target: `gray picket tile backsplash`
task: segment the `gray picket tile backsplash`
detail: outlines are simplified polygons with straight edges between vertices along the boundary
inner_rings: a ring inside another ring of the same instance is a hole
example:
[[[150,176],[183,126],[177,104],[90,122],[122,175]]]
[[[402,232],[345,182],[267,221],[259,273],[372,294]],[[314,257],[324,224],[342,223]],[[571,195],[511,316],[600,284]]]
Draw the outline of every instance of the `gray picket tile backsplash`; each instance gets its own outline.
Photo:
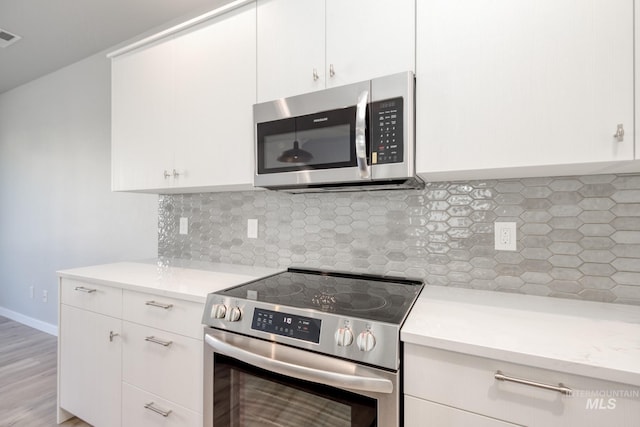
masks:
[[[420,278],[431,284],[640,305],[640,175],[592,175],[575,177],[428,183],[424,190],[414,190],[294,195],[270,191],[161,195],[159,202],[159,256],[164,257],[274,267],[302,266],[348,271],[400,275]],[[494,225],[496,221],[517,223],[517,251],[494,251]],[[247,239],[247,221],[250,217],[259,220],[258,239]],[[189,235],[179,235],[179,217],[189,217]]]

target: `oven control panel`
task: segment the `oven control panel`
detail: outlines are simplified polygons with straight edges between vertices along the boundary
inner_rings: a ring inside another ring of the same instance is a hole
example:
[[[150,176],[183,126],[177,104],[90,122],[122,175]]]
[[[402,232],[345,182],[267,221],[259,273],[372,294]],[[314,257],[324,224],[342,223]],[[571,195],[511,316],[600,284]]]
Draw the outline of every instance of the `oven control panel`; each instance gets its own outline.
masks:
[[[398,369],[400,356],[399,349],[399,325],[346,317],[323,311],[286,307],[244,299],[227,297],[211,294],[207,297],[202,322],[206,325],[219,329],[265,340],[286,344],[291,346],[376,366],[392,369]]]
[[[315,343],[320,343],[321,320],[287,313],[257,308],[254,311],[251,329],[271,333]]]

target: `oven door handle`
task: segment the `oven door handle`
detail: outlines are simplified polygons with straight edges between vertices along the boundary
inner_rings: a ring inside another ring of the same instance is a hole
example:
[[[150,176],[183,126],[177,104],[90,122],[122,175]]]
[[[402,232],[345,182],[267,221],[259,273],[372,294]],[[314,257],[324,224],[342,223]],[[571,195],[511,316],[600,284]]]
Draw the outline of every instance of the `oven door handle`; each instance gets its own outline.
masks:
[[[329,385],[338,388],[347,388],[361,391],[383,393],[393,393],[393,385],[391,381],[384,378],[369,376],[353,375],[323,370],[279,360],[263,356],[221,340],[205,333],[205,342],[217,352],[233,358],[245,363],[280,374],[313,382]]]
[[[355,134],[355,151],[358,169],[362,179],[369,179],[371,174],[370,171],[370,167],[367,163],[366,138],[366,110],[368,102],[369,92],[366,90],[360,94],[357,102],[356,111]]]

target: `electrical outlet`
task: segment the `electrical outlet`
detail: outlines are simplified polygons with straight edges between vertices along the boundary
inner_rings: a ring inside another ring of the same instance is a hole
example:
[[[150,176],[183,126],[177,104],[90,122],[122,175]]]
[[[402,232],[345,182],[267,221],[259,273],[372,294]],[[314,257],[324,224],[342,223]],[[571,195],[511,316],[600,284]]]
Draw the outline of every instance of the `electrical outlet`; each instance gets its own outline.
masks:
[[[496,222],[494,230],[495,238],[495,250],[515,251],[517,250],[516,227],[516,222]]]
[[[181,217],[179,223],[179,234],[183,235],[187,235],[188,233],[188,218],[184,217]]]
[[[48,301],[48,292],[47,290],[43,290],[42,293],[42,302],[47,303]]]
[[[256,239],[258,236],[258,220],[256,219],[248,219],[247,226],[247,237],[249,238]]]

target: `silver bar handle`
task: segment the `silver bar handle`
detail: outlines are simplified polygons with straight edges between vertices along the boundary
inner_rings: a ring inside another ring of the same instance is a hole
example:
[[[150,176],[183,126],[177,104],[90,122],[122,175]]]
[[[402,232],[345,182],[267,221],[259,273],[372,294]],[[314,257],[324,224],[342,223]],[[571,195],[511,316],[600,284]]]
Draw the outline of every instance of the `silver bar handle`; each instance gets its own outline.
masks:
[[[167,411],[158,408],[154,406],[153,407],[154,403],[153,401],[144,405],[144,408],[148,409],[154,412],[163,416],[163,417],[167,417],[171,414],[172,410],[165,410]]]
[[[153,300],[151,300],[145,302],[145,305],[162,308],[166,310],[167,309],[169,309],[173,307],[173,304],[168,304],[157,302]]]
[[[316,81],[319,79],[319,76],[316,68],[314,68],[313,71],[313,80]]]
[[[87,293],[92,293],[96,292],[96,289],[88,288],[87,288],[83,286],[78,286],[74,288],[76,289],[74,290]]]
[[[334,77],[336,73],[335,74],[335,69],[333,64],[330,64],[329,71],[329,73],[330,77]]]
[[[119,336],[119,333],[115,333],[112,331],[110,331],[109,336],[109,341],[112,342],[113,342],[114,337]]]
[[[393,385],[391,381],[384,378],[343,374],[329,371],[322,370],[290,363],[263,356],[225,342],[218,339],[208,334],[205,334],[205,342],[219,353],[229,356],[245,363],[259,367],[276,373],[331,386],[338,388],[346,388],[371,392],[388,393],[393,393]]]
[[[369,93],[365,89],[359,96],[356,109],[355,138],[355,151],[358,168],[362,179],[366,179],[370,178],[370,167],[367,163],[366,142],[366,138],[365,134],[366,128],[366,111]]]
[[[514,377],[504,375],[499,369],[494,375],[494,378],[499,381],[503,381],[516,383],[535,387],[558,392],[565,395],[572,395],[572,389],[563,385],[561,382],[557,386],[555,385],[542,383],[525,379]]]
[[[166,180],[168,178],[172,175],[166,170],[164,170],[164,174],[163,175]]]
[[[167,341],[161,340],[153,336],[147,336],[149,337],[145,337],[145,341],[151,342],[157,344],[167,347],[171,345],[172,343],[172,341]]]

